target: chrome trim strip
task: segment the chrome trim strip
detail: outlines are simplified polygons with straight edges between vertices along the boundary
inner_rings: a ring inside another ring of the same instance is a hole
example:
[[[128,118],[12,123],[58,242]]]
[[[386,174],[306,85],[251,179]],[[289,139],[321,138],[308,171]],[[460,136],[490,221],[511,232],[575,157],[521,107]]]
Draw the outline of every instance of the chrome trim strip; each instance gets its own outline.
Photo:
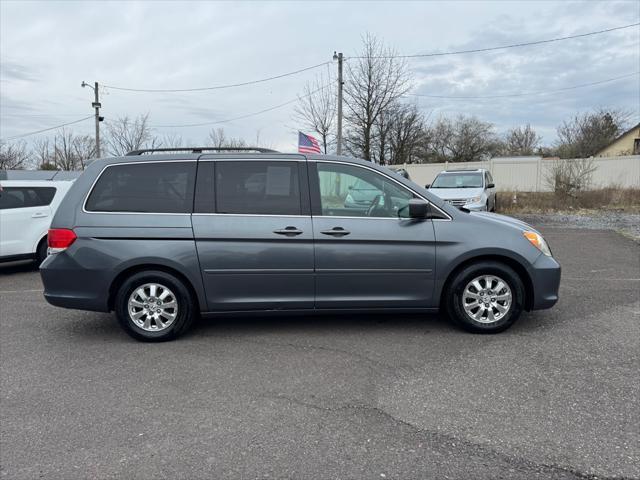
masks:
[[[335,219],[352,219],[375,220],[395,220],[393,221],[402,220],[416,220],[409,217],[370,217],[364,216],[366,217],[354,216],[343,216],[321,215],[317,215],[312,218]]]
[[[88,211],[86,208],[86,204],[96,184],[106,170],[107,169],[114,166],[127,165],[133,165],[155,163],[159,163],[163,164],[168,163],[176,163],[197,162],[197,159],[186,159],[182,160],[155,160],[131,162],[112,163],[105,166],[100,172],[92,184],[88,192],[85,196],[82,208],[83,213],[90,214],[130,215],[177,215],[182,216],[191,214],[191,212],[185,213],[141,212],[114,212]]]
[[[431,220],[451,221],[452,217],[448,214],[442,210],[420,194],[409,187],[403,184],[396,179],[389,175],[384,172],[379,171],[370,167],[358,164],[346,162],[342,162],[330,160],[310,159],[309,162],[324,163],[330,163],[357,167],[369,170],[381,175],[391,180],[402,188],[411,192],[418,197],[427,202],[436,209],[442,214],[448,218],[446,219],[433,219]],[[373,218],[387,218],[385,217],[370,217]],[[352,218],[362,218],[360,217],[349,217]]]
[[[292,218],[313,218],[309,215],[289,215],[267,214],[236,214],[230,213],[232,214],[226,213],[193,213],[192,216],[216,216],[239,217],[269,217]]]

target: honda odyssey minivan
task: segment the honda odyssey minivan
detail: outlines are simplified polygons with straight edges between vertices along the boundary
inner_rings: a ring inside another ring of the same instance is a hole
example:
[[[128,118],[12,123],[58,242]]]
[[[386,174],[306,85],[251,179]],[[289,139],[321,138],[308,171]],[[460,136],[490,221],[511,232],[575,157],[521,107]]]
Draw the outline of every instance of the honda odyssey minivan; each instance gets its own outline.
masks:
[[[414,312],[444,311],[456,324],[472,332],[495,333],[510,327],[524,310],[551,308],[558,299],[560,267],[540,233],[525,223],[497,214],[457,209],[411,181],[370,162],[337,156],[285,154],[263,149],[233,149],[200,148],[141,150],[122,157],[101,159],[91,163],[66,195],[54,218],[48,235],[49,255],[41,266],[45,299],[54,306],[106,312],[114,311],[121,325],[134,338],[147,341],[170,340],[184,333],[199,314],[263,313]],[[354,187],[379,191],[364,207],[344,202]]]

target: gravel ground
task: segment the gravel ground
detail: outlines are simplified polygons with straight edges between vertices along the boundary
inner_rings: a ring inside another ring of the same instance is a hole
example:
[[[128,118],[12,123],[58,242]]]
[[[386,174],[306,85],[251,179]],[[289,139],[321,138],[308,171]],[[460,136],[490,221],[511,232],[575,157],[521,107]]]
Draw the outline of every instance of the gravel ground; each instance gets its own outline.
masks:
[[[615,211],[604,211],[604,212],[584,214],[580,213],[529,214],[509,214],[528,223],[543,226],[561,226],[565,228],[595,229],[598,230],[615,230],[633,239],[640,243],[640,214]]]

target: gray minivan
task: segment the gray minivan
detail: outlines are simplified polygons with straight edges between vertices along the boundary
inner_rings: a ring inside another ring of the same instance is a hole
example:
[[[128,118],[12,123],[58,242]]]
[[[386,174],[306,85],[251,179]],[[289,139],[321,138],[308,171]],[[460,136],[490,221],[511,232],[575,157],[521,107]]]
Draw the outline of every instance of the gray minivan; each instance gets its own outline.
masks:
[[[417,184],[370,162],[350,158],[320,155],[283,154],[262,149],[227,152],[222,149],[144,149],[122,157],[95,160],[73,185],[57,211],[48,236],[49,255],[40,267],[46,301],[56,306],[114,313],[128,333],[139,340],[156,341],[172,339],[184,332],[199,314],[225,314],[255,312],[333,313],[374,311],[421,312],[442,310],[461,327],[474,332],[492,333],[504,330],[516,321],[522,310],[547,309],[557,302],[561,270],[540,233],[516,219],[489,213],[456,209]],[[345,200],[355,184],[379,190],[366,208],[351,208]]]

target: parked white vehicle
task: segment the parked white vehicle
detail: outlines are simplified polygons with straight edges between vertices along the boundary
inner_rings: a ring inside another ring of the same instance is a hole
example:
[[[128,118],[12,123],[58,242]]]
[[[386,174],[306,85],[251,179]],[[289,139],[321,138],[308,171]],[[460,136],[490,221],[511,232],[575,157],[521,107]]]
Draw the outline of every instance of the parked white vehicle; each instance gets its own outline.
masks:
[[[72,185],[73,181],[29,180],[0,180],[0,262],[32,258],[41,263],[47,255],[47,233],[53,216],[62,199]]]
[[[452,205],[457,207],[475,211],[485,211],[494,212],[496,208],[496,188],[490,172],[484,169],[458,169],[454,170],[446,170],[442,171],[437,175],[432,184],[424,186],[436,195]]]

